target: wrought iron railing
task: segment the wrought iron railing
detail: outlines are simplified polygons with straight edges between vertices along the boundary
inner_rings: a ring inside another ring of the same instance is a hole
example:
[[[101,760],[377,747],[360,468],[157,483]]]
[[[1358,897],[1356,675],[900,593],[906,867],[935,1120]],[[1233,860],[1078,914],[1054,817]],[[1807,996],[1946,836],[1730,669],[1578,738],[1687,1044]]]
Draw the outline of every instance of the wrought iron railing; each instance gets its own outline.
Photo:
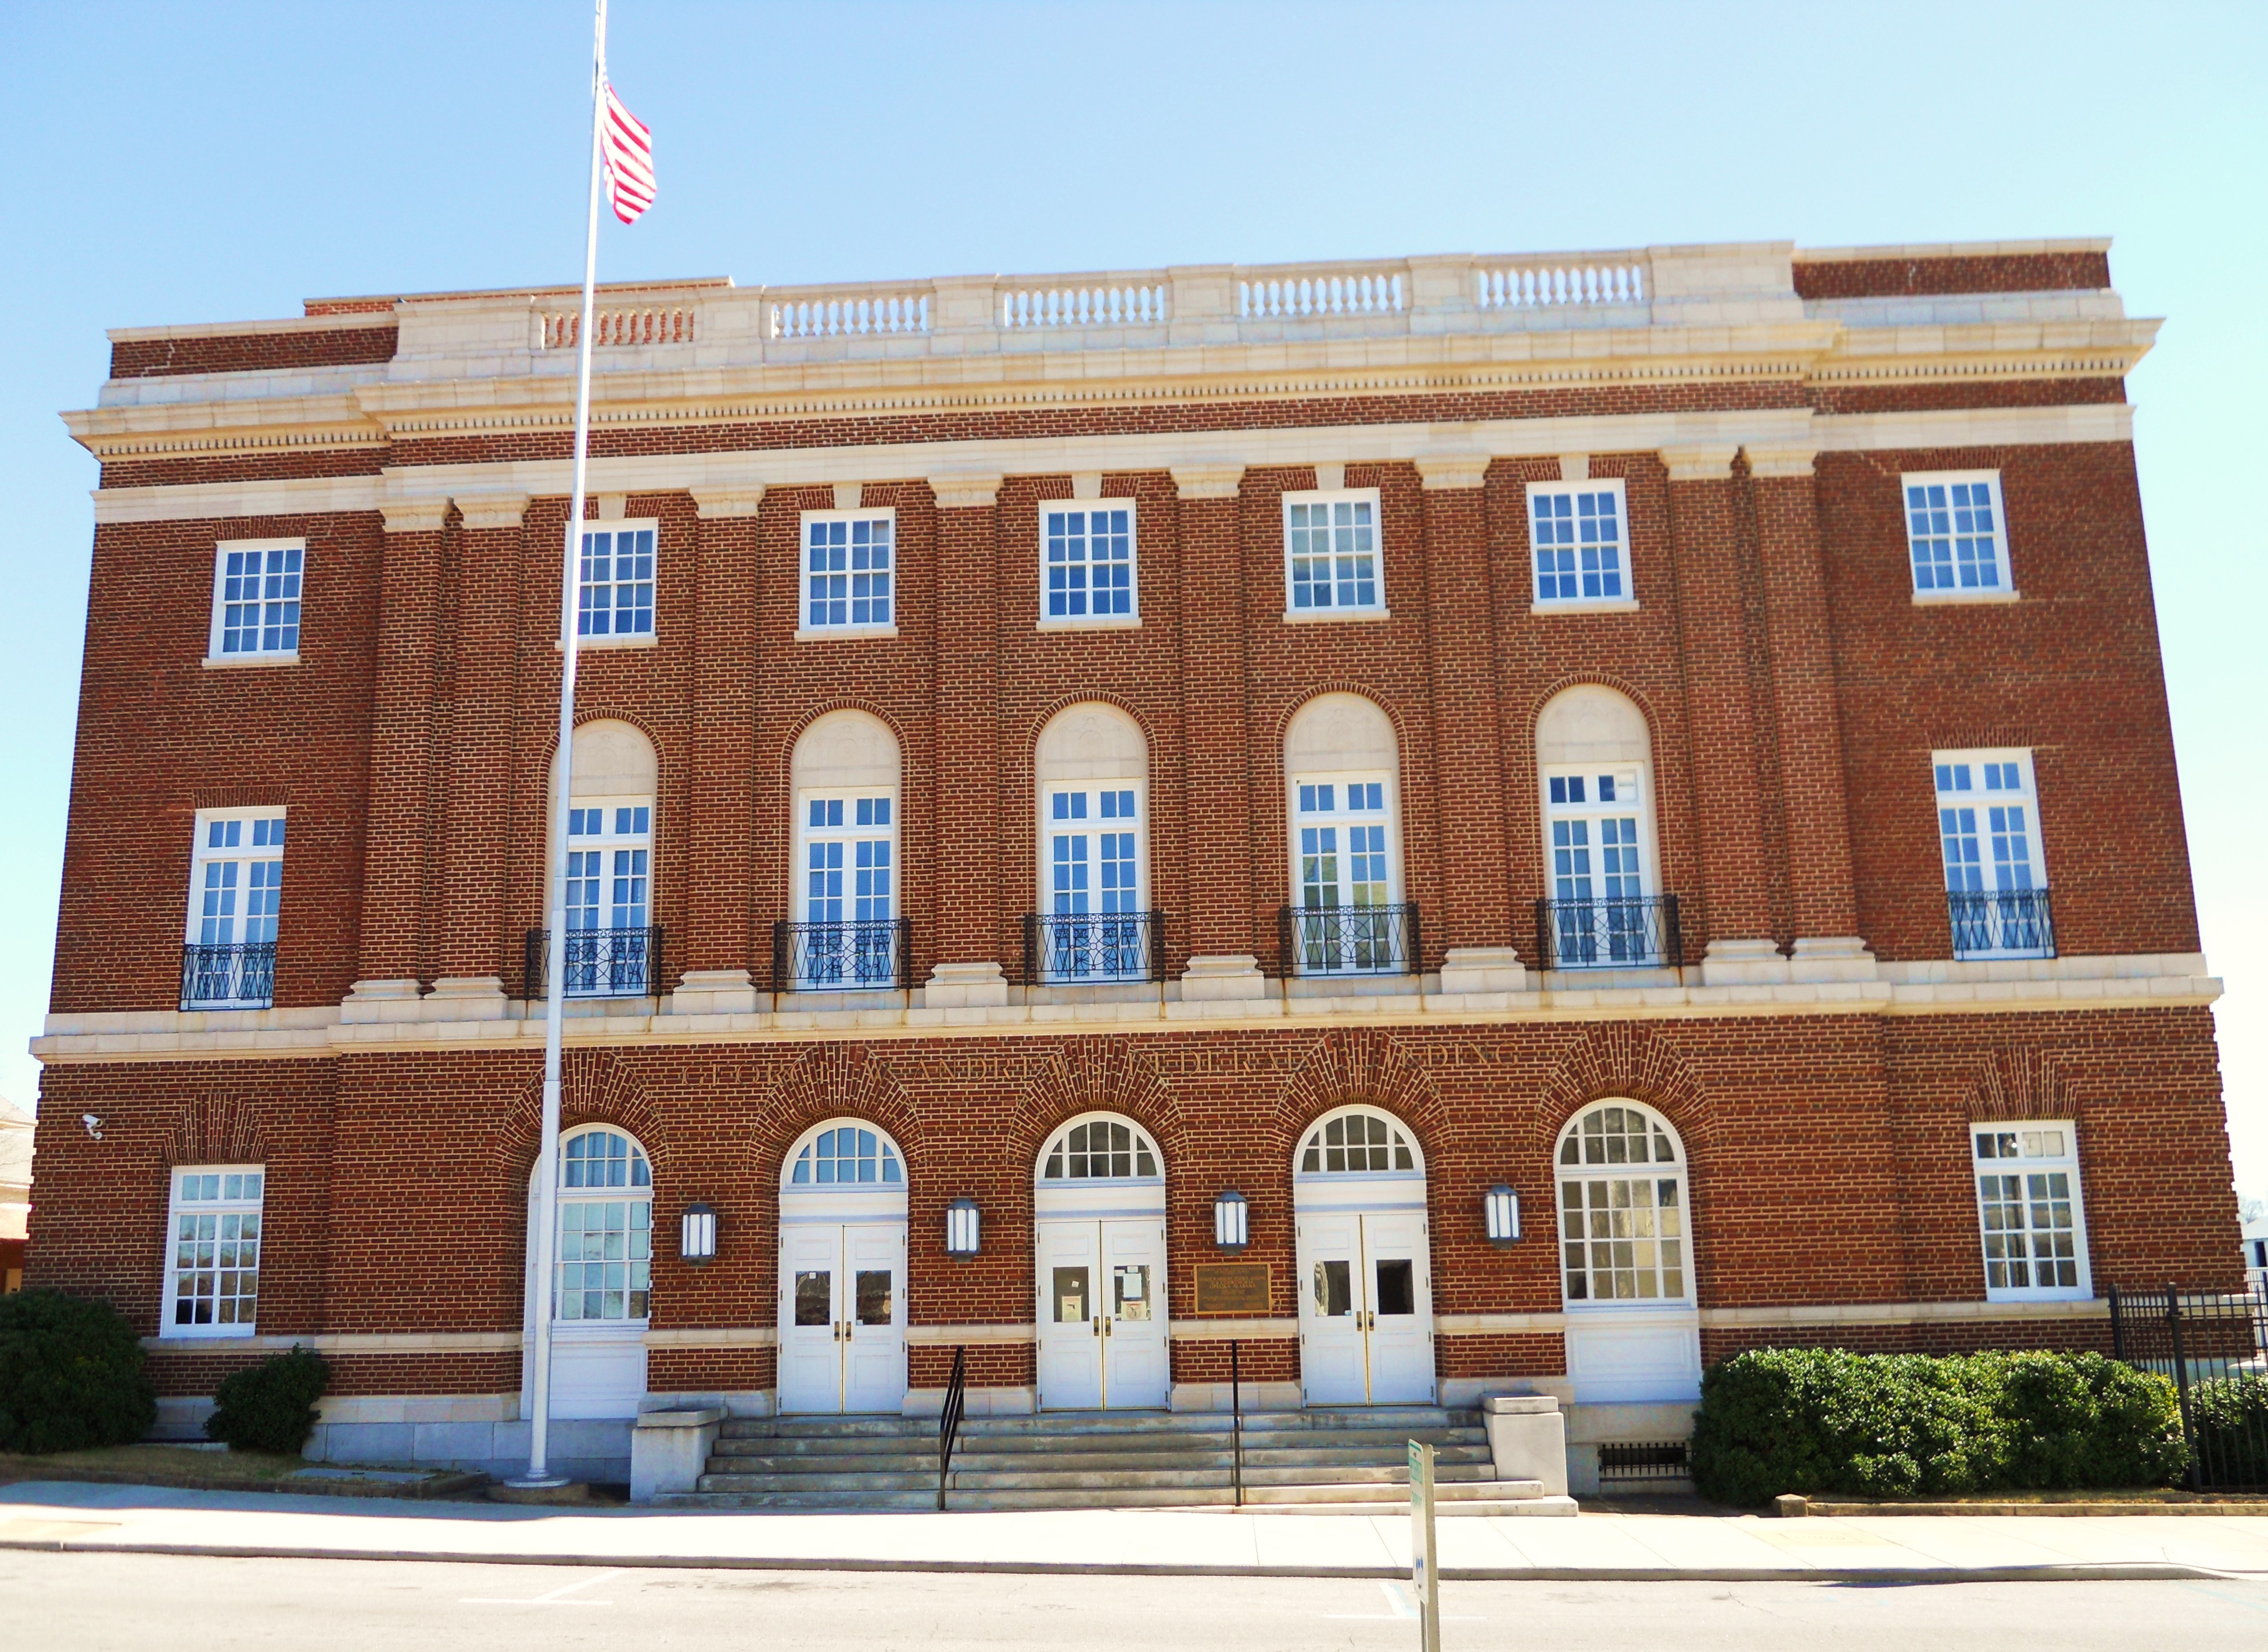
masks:
[[[1948,899],[1954,958],[1997,957],[2053,958],[2057,954],[2048,888],[2018,891],[1948,892]]]
[[[180,1010],[269,1008],[273,1002],[276,954],[275,942],[223,944],[186,943],[183,950],[180,1002]]]
[[[1285,907],[1279,909],[1279,969],[1284,974],[1299,976],[1416,973],[1421,966],[1420,911],[1416,902],[1340,907]]]
[[[966,1346],[956,1347],[940,1416],[937,1506],[939,1511],[946,1510],[950,1465],[965,1408],[966,1377]]]
[[[1676,966],[1683,962],[1683,939],[1676,894],[1590,899],[1538,899],[1535,904],[1539,967],[1549,970]]]
[[[774,926],[773,989],[777,992],[831,991],[904,988],[910,985],[910,921],[899,919],[813,922],[777,922]]]
[[[2257,1287],[2238,1291],[2183,1291],[2169,1284],[2161,1291],[2125,1292],[2113,1286],[2109,1294],[2114,1356],[2138,1368],[2156,1372],[2175,1382],[2191,1462],[2188,1484],[2196,1491],[2268,1491],[2268,1295]]]
[[[569,997],[643,997],[659,995],[663,942],[661,926],[566,931],[563,995]],[[548,990],[549,929],[531,929],[526,934],[524,973],[527,1000],[543,997]]]
[[[1024,979],[1026,985],[1160,981],[1164,979],[1163,911],[1119,914],[1026,914],[1024,921]]]

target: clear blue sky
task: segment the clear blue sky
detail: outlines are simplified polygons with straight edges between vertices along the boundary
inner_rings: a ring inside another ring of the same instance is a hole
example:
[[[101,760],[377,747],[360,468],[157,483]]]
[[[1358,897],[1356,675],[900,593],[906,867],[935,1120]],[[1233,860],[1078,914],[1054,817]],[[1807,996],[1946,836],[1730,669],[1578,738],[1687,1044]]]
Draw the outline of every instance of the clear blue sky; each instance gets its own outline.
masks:
[[[2170,319],[2130,387],[2207,955],[2229,988],[2218,1014],[2242,1185],[2268,1194],[2268,880],[2252,841],[2263,818],[2268,553],[2261,527],[2268,254],[2268,6],[1742,5],[709,5],[616,0],[612,55],[617,87],[656,131],[660,203],[636,229],[607,231],[605,278],[729,275],[743,283],[1783,238],[1814,246],[2106,234],[2130,312]],[[55,415],[91,403],[107,369],[107,327],[293,315],[304,297],[572,281],[579,273],[589,16],[585,4],[12,4],[0,10],[0,70],[17,148],[0,315],[0,488],[13,502],[16,628],[0,659],[0,740],[11,799],[0,826],[0,1091],[28,1105],[37,1075],[23,1047],[45,1013],[82,642],[95,468]]]

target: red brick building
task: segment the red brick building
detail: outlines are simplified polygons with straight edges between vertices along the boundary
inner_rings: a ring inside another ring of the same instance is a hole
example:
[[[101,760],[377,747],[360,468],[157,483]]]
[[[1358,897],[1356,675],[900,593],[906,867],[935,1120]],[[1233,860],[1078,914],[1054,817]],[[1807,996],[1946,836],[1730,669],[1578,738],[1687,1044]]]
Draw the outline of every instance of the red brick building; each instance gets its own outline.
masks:
[[[539,946],[577,323],[557,290],[319,301],[288,321],[120,331],[99,407],[68,419],[102,464],[77,763],[42,1098],[31,1281],[104,1295],[144,1326],[174,1421],[247,1358],[311,1340],[336,1368],[321,1450],[504,1463],[519,1452],[528,1281],[553,1279],[564,1457],[592,1472],[617,1467],[639,1405],[704,1394],[739,1412],[932,1408],[960,1347],[977,1410],[1215,1405],[1231,1345],[1272,1403],[1450,1402],[1524,1386],[1584,1403],[1689,1399],[1703,1363],[1763,1342],[1905,1348],[2104,1344],[2110,1284],[2235,1281],[2229,1168],[2123,384],[2156,327],[2125,317],[2098,241],[1805,252],[1780,244],[753,290],[706,282],[608,290],[600,312],[573,824],[563,1208],[557,1236],[529,1237],[541,1032]],[[714,1260],[680,1254],[687,1207],[716,1213]],[[974,1206],[976,1252],[947,1253],[947,1208]]]

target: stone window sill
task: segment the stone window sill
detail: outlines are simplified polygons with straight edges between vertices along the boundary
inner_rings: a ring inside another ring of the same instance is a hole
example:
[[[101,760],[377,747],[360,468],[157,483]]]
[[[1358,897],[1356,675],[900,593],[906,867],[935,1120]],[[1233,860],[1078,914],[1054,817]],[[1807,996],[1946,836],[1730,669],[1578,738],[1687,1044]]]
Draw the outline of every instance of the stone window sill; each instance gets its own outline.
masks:
[[[794,640],[799,642],[839,640],[895,638],[899,634],[899,628],[893,623],[884,626],[800,628],[794,633]]]
[[[2021,593],[2016,591],[1916,591],[1911,593],[1912,605],[1918,606],[2009,604],[2021,600]]]
[[[1036,622],[1035,630],[1043,633],[1138,629],[1142,623],[1138,613],[1135,614],[1065,618],[1042,617]]]
[[[1536,616],[1567,615],[1634,613],[1641,609],[1638,598],[1573,599],[1531,602],[1529,613]]]
[[[208,656],[202,663],[206,669],[233,669],[238,668],[297,665],[299,662],[299,653],[294,650],[219,656]]]

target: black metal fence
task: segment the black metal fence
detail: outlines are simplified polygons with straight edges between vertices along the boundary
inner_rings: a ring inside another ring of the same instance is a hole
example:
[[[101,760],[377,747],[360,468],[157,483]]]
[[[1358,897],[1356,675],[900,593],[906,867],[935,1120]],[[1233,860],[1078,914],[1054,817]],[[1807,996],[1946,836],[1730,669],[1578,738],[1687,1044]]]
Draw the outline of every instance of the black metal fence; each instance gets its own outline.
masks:
[[[2169,1285],[2159,1291],[2132,1292],[2112,1288],[2109,1293],[2114,1356],[2132,1365],[2165,1376],[2175,1383],[2191,1458],[2190,1488],[2200,1491],[2268,1491],[2268,1296],[2258,1287],[2238,1292],[2184,1291]]]
[[[1603,1443],[1599,1447],[1601,1486],[1690,1485],[1692,1479],[1689,1441],[1668,1442],[1625,1442]]]
[[[2020,891],[1948,892],[1953,955],[1956,959],[1982,955],[2054,958],[2056,950],[2049,889]]]
[[[1164,912],[1155,910],[1134,913],[1079,914],[1026,914],[1024,921],[1024,984],[1075,985],[1160,981],[1165,978]]]
[[[798,923],[784,921],[774,923],[773,991],[782,993],[905,988],[910,985],[910,922],[906,919]]]
[[[1328,908],[1284,906],[1279,911],[1279,968],[1285,974],[1304,976],[1345,974],[1401,974],[1418,973],[1423,947],[1418,906],[1415,902]]]
[[[275,942],[215,945],[188,943],[183,948],[180,1008],[183,1010],[269,1008],[273,1002],[276,956]]]
[[[647,997],[659,995],[664,930],[659,925],[641,928],[568,930],[564,943],[563,995],[571,997]],[[530,1001],[545,995],[548,989],[549,929],[530,929],[526,936],[524,966],[525,995]]]
[[[1537,954],[1543,969],[1675,967],[1683,964],[1683,938],[1677,895],[1591,899],[1539,899],[1535,903]]]

